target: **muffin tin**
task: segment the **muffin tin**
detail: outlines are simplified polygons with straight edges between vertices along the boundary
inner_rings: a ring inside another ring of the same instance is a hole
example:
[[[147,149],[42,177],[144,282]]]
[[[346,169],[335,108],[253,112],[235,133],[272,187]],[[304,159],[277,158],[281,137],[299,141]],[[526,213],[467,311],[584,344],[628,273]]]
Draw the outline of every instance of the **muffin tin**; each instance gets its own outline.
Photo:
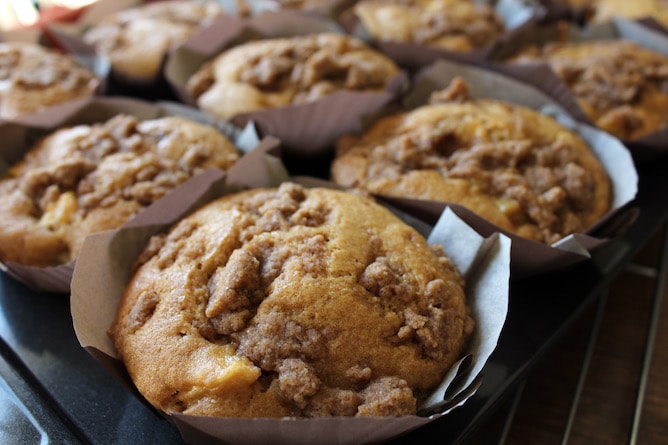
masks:
[[[56,443],[149,443],[182,444],[185,438],[200,443],[209,443],[188,422],[176,426],[142,400],[122,376],[116,376],[98,362],[99,350],[82,348],[72,328],[70,300],[60,295],[32,290],[3,272],[0,277],[0,409],[1,441],[38,442],[45,437]],[[461,443],[482,424],[554,342],[612,280],[659,228],[668,223],[668,207],[664,205],[668,181],[665,171],[668,167],[668,158],[660,156],[651,163],[636,165],[639,181],[637,193],[621,205],[623,216],[606,227],[610,240],[592,251],[590,259],[534,274],[513,277],[510,288],[511,308],[498,344],[483,370],[484,376],[480,387],[465,403],[443,416],[388,442],[396,444],[411,443]],[[157,89],[137,89],[111,82],[107,95],[133,95],[153,99],[177,99],[164,83]],[[294,172],[314,171],[311,159],[297,158],[287,165]],[[304,427],[319,429],[317,420]]]

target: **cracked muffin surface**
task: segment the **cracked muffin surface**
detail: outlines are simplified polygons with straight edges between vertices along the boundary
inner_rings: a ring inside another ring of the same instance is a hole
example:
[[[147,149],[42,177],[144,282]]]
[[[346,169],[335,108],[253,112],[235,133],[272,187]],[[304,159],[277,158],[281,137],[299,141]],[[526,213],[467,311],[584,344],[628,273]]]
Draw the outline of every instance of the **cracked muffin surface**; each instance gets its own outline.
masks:
[[[45,267],[66,263],[76,257],[85,237],[90,233],[119,227],[139,212],[191,177],[209,167],[228,170],[240,156],[233,143],[216,129],[182,117],[167,117],[140,121],[136,117],[120,114],[104,122],[58,129],[39,141],[27,151],[22,160],[10,167],[0,181],[0,259],[30,266]]]
[[[258,189],[221,197],[176,224],[168,233],[154,236],[136,262],[137,269],[123,295],[110,336],[139,391],[156,407],[169,413],[233,417],[396,416],[412,414],[461,353],[474,326],[465,299],[463,278],[439,247],[429,247],[423,237],[384,208],[364,196],[326,189],[307,189],[289,182],[276,189]]]
[[[530,239],[550,244],[571,233],[582,232],[608,212],[611,196],[610,182],[605,170],[588,146],[579,136],[551,118],[531,109],[507,102],[469,98],[467,85],[460,79],[455,79],[445,90],[432,94],[431,103],[409,111],[392,115],[379,120],[360,136],[343,137],[338,144],[338,151],[331,168],[332,180],[340,185],[362,189],[375,194],[440,201],[461,204],[501,228]]]

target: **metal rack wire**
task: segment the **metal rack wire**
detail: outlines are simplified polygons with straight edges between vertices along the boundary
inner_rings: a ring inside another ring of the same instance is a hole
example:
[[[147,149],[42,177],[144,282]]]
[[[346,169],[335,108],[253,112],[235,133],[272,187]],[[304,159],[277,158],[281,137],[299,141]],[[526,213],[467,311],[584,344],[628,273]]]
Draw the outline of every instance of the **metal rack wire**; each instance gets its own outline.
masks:
[[[666,282],[668,278],[668,225],[663,230],[662,243],[658,258],[654,266],[647,266],[636,263],[631,263],[625,267],[625,271],[653,280],[653,288],[646,329],[642,355],[642,362],[636,388],[634,406],[631,422],[631,427],[623,443],[634,445],[639,444],[639,437],[651,367],[655,349],[657,333],[659,328],[661,308],[663,297],[666,291]],[[589,329],[583,359],[578,365],[579,369],[577,379],[570,403],[570,407],[564,428],[561,432],[561,445],[567,445],[573,442],[571,435],[574,423],[577,418],[583,392],[594,354],[607,304],[609,291],[605,289],[597,298]],[[526,381],[519,384],[507,405],[503,417],[503,421],[495,442],[500,445],[511,445],[509,438],[518,410],[527,389]]]
[[[662,250],[657,268],[654,274],[655,282],[655,288],[653,293],[650,323],[649,323],[643,358],[642,368],[635,405],[632,427],[628,443],[633,445],[637,444],[640,421],[641,420],[649,375],[655,344],[656,337],[659,324],[659,318],[661,310],[662,297],[663,297],[666,284],[666,279],[668,272],[668,260],[667,256],[668,246],[668,233],[664,232]]]

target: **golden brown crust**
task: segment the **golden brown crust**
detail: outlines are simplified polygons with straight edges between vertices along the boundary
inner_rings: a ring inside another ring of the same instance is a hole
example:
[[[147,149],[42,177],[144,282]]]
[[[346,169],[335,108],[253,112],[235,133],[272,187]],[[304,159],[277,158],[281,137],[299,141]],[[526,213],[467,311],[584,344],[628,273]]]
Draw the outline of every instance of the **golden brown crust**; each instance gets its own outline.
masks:
[[[200,108],[218,117],[229,118],[240,113],[311,102],[340,90],[369,91],[383,91],[388,83],[399,71],[396,65],[387,57],[372,49],[356,38],[339,34],[322,33],[312,35],[270,39],[249,42],[227,50],[205,65],[188,80],[187,88],[196,98]]]
[[[0,44],[0,118],[9,119],[37,112],[44,108],[87,96],[93,95],[100,84],[99,80],[93,72],[77,63],[70,57],[32,43],[6,42]]]
[[[510,59],[510,63],[525,63],[546,62],[563,79],[575,96],[583,110],[598,127],[622,139],[637,139],[668,127],[668,58],[629,41],[619,40],[601,40],[595,41],[552,43],[540,47],[529,46]]]
[[[504,31],[503,21],[495,12],[492,6],[481,2],[466,0],[361,0],[354,5],[354,12],[370,35],[377,41],[411,42],[446,49],[451,51],[466,52],[487,47],[493,44]]]
[[[0,182],[0,260],[41,267],[59,265],[75,258],[86,235],[95,232],[119,227],[138,212],[190,177],[208,167],[228,168],[240,157],[236,149],[227,138],[213,128],[180,118],[172,117],[142,121],[130,116],[120,115],[106,122],[91,126],[81,125],[56,131],[36,144],[25,156],[23,160],[11,167]]]
[[[176,224],[167,235],[155,236],[141,257],[141,265],[126,289],[111,334],[115,346],[140,392],[160,410],[197,415],[253,417],[356,415],[402,415],[415,413],[416,405],[443,377],[445,372],[458,357],[474,326],[467,309],[461,276],[440,249],[431,249],[417,232],[368,198],[329,189],[307,189],[286,182],[277,189],[252,190],[221,198]]]
[[[550,118],[530,109],[513,104],[489,100],[465,100],[455,96],[455,101],[425,105],[412,111],[394,115],[380,120],[358,138],[342,140],[331,171],[333,181],[345,186],[361,188],[373,193],[459,203],[504,229],[530,239],[551,243],[570,233],[582,232],[607,212],[610,201],[610,185],[606,172],[582,139]]]
[[[149,3],[117,12],[104,18],[101,22],[87,30],[82,37],[85,42],[95,47],[97,53],[110,59],[114,71],[130,78],[149,79],[159,74],[164,56],[171,50],[188,39],[196,30],[208,24],[222,11],[217,2],[210,1],[178,0],[170,0]]]

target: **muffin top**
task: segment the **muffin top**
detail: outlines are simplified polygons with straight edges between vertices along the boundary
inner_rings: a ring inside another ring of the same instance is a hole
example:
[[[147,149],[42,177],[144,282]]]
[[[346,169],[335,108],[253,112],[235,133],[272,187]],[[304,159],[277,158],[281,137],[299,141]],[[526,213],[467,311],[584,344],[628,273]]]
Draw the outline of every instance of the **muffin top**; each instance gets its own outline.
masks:
[[[502,101],[469,98],[466,83],[456,78],[448,88],[432,95],[431,103],[407,112],[398,113],[379,120],[360,136],[346,137],[340,140],[331,170],[332,179],[343,186],[360,188],[376,194],[458,203],[500,227],[524,237],[546,243],[552,243],[571,233],[582,232],[606,213],[610,204],[610,184],[605,170],[581,138],[549,117],[531,109]]]
[[[502,18],[498,16],[490,4],[468,0],[361,0],[355,4],[353,11],[374,40],[383,41],[409,42],[446,49],[451,51],[466,52],[491,46],[505,30]]]
[[[73,58],[36,44],[21,42],[0,42],[0,118],[9,119],[37,112],[47,107],[94,94],[100,84],[99,80],[92,71],[78,64]]]
[[[199,28],[208,25],[222,10],[216,1],[181,0],[170,0],[149,3],[117,12],[106,17],[99,23],[88,29],[82,37],[85,42],[94,47],[97,53],[109,58],[114,72],[136,79],[150,79],[159,74],[164,56],[175,47],[184,42]]]
[[[340,90],[361,91],[383,91],[389,82],[399,71],[398,67],[387,57],[369,47],[360,40],[350,36],[332,33],[323,33],[301,36],[258,40],[239,45],[225,51],[206,64],[188,80],[187,89],[195,97],[200,108],[218,117],[229,118],[237,114],[284,106],[312,102]]]
[[[611,20],[615,17],[620,17],[633,20],[638,19],[652,18],[665,27],[668,27],[668,4],[663,0],[636,0],[631,2],[627,0],[561,0],[559,3],[565,4],[585,10],[590,20],[595,23],[607,22]]]
[[[543,46],[529,45],[510,58],[507,62],[521,64],[542,62],[547,63],[568,86],[576,98],[580,106],[596,126],[620,138],[629,140],[637,139],[662,129],[668,128],[668,57],[642,47],[637,43],[621,40],[599,40],[549,43]]]
[[[417,406],[439,383],[459,355],[474,327],[466,302],[462,278],[440,247],[430,247],[420,234],[370,198],[325,188],[308,189],[286,182],[276,189],[256,189],[222,197],[175,224],[168,233],[153,237],[137,261],[137,269],[124,292],[110,336],[139,391],[156,407],[168,413],[233,417],[392,416],[414,414]]]
[[[126,222],[139,211],[163,196],[170,190],[205,168],[212,167],[227,169],[235,163],[239,155],[233,144],[215,129],[180,117],[168,117],[142,121],[132,116],[119,115],[106,122],[92,125],[80,125],[55,131],[32,147],[21,161],[9,168],[0,182],[0,259],[26,265],[45,267],[65,263],[75,258],[86,235],[93,232],[115,228]]]

